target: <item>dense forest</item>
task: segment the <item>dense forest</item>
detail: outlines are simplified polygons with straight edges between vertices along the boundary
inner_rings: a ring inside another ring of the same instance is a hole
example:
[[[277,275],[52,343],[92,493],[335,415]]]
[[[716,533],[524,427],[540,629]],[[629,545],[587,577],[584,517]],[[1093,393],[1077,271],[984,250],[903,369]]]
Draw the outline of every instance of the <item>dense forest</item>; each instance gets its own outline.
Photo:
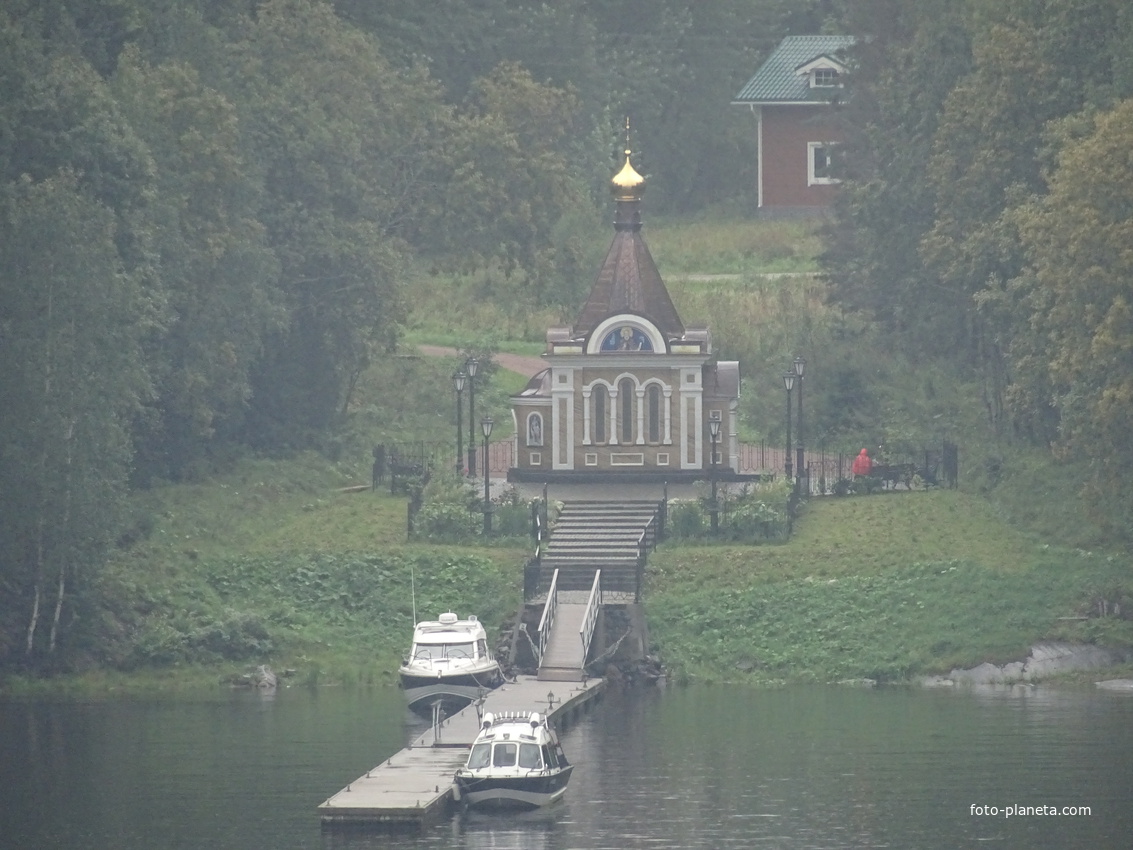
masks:
[[[1098,526],[1127,541],[1133,533],[1133,441],[1128,438],[1133,402],[1133,105],[1133,9],[1119,0],[877,0],[846,3],[841,25],[858,37],[853,80],[842,113],[852,141],[845,157],[846,181],[835,222],[828,228],[826,264],[837,303],[866,313],[913,365],[943,357],[978,380],[988,423],[1002,435],[1048,448],[1086,482],[1081,494]]]
[[[728,107],[732,96],[784,34],[835,30],[858,37],[840,113],[849,134],[840,202],[826,229],[826,265],[835,302],[875,323],[894,350],[914,363],[938,358],[981,380],[989,424],[1012,439],[1047,446],[1062,461],[1088,470],[1086,495],[1098,521],[1118,536],[1133,528],[1133,443],[1125,436],[1133,407],[1133,100],[1133,15],[1120,0],[698,0],[563,0],[550,4],[505,0],[266,0],[10,0],[0,12],[0,589],[0,666],[58,667],[88,585],[121,533],[125,496],[155,480],[182,480],[224,453],[319,447],[339,423],[359,377],[377,353],[394,348],[409,306],[411,268],[469,273],[490,268],[521,280],[532,306],[576,304],[585,250],[578,244],[605,203],[604,187],[625,115],[631,115],[654,212],[686,214],[749,200],[756,158],[750,116]]]

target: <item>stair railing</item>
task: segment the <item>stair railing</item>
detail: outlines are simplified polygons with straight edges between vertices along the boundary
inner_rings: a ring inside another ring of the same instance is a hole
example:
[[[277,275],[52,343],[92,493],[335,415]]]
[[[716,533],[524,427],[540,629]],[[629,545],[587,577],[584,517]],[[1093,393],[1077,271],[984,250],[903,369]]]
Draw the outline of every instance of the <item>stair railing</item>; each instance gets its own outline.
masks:
[[[601,569],[596,569],[582,624],[579,631],[582,645],[582,661],[585,666],[594,631],[596,627],[602,603],[601,574]]]
[[[532,557],[525,563],[523,568],[524,586],[524,602],[534,599],[538,592],[539,584],[541,577],[541,552],[537,549]]]
[[[539,635],[539,650],[540,658],[544,657],[554,622],[557,606],[557,585],[559,574],[559,570],[555,568],[538,629]]]

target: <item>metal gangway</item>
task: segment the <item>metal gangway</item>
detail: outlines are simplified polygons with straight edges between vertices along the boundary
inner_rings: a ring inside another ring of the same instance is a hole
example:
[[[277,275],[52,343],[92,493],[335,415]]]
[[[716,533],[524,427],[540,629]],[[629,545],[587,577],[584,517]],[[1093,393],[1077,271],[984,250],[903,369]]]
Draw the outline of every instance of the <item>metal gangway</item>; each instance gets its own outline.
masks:
[[[601,570],[596,570],[590,591],[584,595],[576,591],[561,591],[558,586],[559,570],[554,571],[538,630],[538,681],[579,681],[586,679],[585,666],[602,606]]]

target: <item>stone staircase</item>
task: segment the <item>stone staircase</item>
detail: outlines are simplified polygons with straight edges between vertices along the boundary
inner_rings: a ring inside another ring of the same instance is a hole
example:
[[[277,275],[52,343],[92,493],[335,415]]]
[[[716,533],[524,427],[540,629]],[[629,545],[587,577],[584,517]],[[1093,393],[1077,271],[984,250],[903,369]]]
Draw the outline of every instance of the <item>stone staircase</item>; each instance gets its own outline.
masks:
[[[659,505],[657,501],[617,501],[578,500],[564,503],[553,531],[542,549],[540,564],[539,589],[545,593],[555,569],[559,570],[558,589],[567,592],[589,592],[596,569],[602,569],[602,591],[623,594],[636,594],[642,535],[646,533],[645,548],[649,551],[655,544],[657,524],[655,520]]]

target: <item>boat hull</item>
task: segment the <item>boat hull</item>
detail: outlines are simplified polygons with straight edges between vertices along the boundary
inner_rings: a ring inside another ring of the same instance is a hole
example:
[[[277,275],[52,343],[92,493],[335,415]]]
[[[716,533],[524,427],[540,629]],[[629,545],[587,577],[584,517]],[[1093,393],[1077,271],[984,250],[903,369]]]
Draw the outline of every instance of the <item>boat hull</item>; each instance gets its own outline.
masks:
[[[492,777],[456,776],[456,782],[461,802],[471,807],[486,809],[535,809],[554,803],[563,797],[573,769],[573,764],[547,775],[518,777]]]
[[[431,716],[434,704],[439,701],[444,712],[449,715],[462,709],[488,691],[502,685],[502,676],[499,666],[476,672],[463,672],[439,677],[435,674],[416,674],[402,670],[400,674],[401,685],[406,694],[411,710],[426,716]]]

